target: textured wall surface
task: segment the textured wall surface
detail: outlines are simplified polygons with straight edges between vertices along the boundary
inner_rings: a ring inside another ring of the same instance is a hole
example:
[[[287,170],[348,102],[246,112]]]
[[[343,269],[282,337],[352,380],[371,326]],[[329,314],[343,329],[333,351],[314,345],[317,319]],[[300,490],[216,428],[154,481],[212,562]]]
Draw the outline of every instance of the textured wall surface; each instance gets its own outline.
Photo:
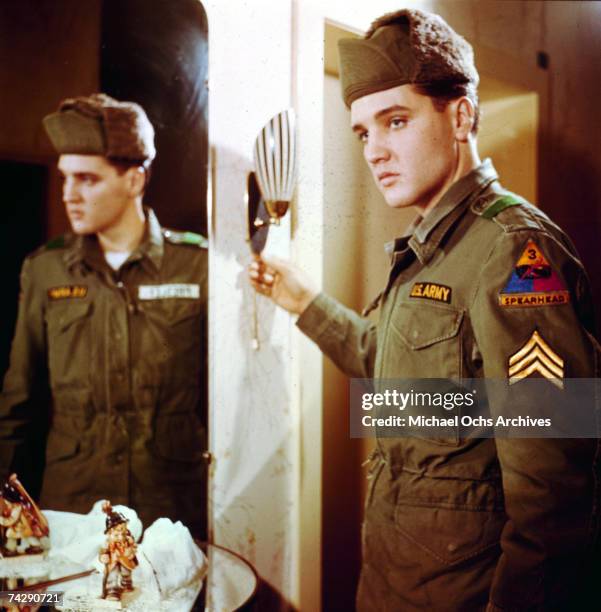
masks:
[[[254,564],[267,585],[261,596],[262,609],[282,609],[293,591],[295,514],[293,491],[298,463],[294,449],[293,417],[290,406],[290,318],[259,296],[256,301],[261,348],[256,352],[251,346],[253,293],[247,281],[246,267],[252,261],[246,241],[244,195],[247,173],[252,167],[252,150],[255,138],[262,127],[273,115],[290,105],[291,35],[291,5],[286,2],[204,2],[209,21],[209,135],[213,158],[213,201],[210,261],[211,429],[211,445],[214,458],[211,496],[214,540],[240,553]],[[289,221],[272,229],[268,241],[269,251],[287,256],[290,231]]]

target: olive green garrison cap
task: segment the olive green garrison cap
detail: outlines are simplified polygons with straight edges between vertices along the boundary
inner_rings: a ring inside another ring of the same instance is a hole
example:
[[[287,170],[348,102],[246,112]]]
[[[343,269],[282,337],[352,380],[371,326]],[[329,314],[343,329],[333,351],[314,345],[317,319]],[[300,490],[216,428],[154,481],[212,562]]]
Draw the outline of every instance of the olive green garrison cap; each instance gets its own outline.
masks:
[[[421,84],[441,82],[470,83],[477,87],[479,77],[475,66],[472,46],[459,35],[438,15],[410,9],[404,9],[381,17],[374,21],[363,39],[344,38],[338,42],[339,54],[340,77],[344,102],[349,107],[357,98],[404,84]]]
[[[43,121],[45,129],[54,147],[59,154],[88,154],[103,155],[110,159],[137,162],[151,161],[156,155],[154,140],[154,129],[142,107],[135,103],[118,101],[105,94],[100,93],[85,97],[68,98],[62,101],[57,112],[47,115]]]

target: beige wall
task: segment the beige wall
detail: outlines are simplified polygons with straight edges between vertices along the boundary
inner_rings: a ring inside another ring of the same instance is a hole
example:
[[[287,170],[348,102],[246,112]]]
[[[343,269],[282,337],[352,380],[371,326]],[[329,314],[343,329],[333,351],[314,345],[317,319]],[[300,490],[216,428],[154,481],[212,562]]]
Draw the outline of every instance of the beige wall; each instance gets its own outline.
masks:
[[[478,146],[481,157],[492,157],[496,169],[500,176],[505,187],[521,195],[531,202],[537,203],[538,179],[538,166],[537,143],[539,132],[539,110],[540,97],[537,92],[524,90],[508,83],[483,75],[480,88],[481,112],[482,116],[478,139]]]

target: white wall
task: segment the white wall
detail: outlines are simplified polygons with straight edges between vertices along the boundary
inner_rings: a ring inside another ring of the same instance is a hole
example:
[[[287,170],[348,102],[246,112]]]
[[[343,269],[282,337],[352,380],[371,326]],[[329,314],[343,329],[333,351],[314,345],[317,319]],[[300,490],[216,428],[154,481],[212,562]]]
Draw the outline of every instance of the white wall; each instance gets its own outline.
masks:
[[[294,553],[294,494],[298,465],[291,405],[290,365],[290,322],[288,317],[261,298],[257,299],[261,347],[257,352],[251,348],[252,294],[246,279],[246,266],[251,262],[250,251],[245,241],[244,193],[247,173],[252,167],[252,148],[258,132],[270,117],[291,104],[291,7],[289,2],[230,2],[213,0],[204,2],[209,24],[209,78],[210,82],[209,135],[213,158],[212,195],[213,203],[210,254],[210,446],[214,456],[211,491],[213,537],[215,541],[239,552],[255,565],[261,576],[276,591],[290,597],[294,589],[292,583],[297,571]],[[268,243],[271,251],[287,256],[290,230],[288,221],[271,231]]]

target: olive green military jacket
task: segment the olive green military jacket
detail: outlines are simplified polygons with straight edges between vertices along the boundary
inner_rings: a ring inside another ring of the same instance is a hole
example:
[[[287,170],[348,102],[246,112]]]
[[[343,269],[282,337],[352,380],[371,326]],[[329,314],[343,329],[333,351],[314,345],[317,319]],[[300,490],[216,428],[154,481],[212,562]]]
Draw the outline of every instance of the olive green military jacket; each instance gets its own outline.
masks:
[[[202,533],[206,510],[206,466],[202,455],[206,448],[206,352],[207,252],[201,236],[162,229],[152,211],[147,210],[147,236],[116,273],[107,265],[95,236],[69,236],[53,241],[26,258],[22,268],[19,311],[7,374],[0,400],[0,470],[4,476],[9,470],[28,471],[36,449],[33,432],[48,422],[41,505],[54,510],[88,512],[94,501],[105,498],[116,504],[126,504],[137,511],[146,526],[160,516],[181,520],[197,533]],[[52,400],[50,412],[45,398]]]
[[[599,504],[597,441],[588,439],[464,439],[454,436],[442,440],[383,438],[378,441],[379,464],[375,465],[368,498],[363,536],[363,566],[357,603],[360,610],[511,610],[562,610],[587,563],[586,556],[595,539]],[[544,344],[545,359],[537,353],[527,362],[554,367],[553,378],[599,376],[588,282],[580,260],[569,240],[541,211],[526,203],[504,207],[506,195],[489,160],[454,184],[431,213],[391,248],[392,265],[387,285],[377,300],[382,306],[377,326],[322,293],[302,314],[296,324],[350,377],[385,379],[440,378],[478,378],[507,379],[512,365],[521,369],[520,358],[532,348],[536,332]],[[536,264],[529,272],[520,267],[525,256]]]

